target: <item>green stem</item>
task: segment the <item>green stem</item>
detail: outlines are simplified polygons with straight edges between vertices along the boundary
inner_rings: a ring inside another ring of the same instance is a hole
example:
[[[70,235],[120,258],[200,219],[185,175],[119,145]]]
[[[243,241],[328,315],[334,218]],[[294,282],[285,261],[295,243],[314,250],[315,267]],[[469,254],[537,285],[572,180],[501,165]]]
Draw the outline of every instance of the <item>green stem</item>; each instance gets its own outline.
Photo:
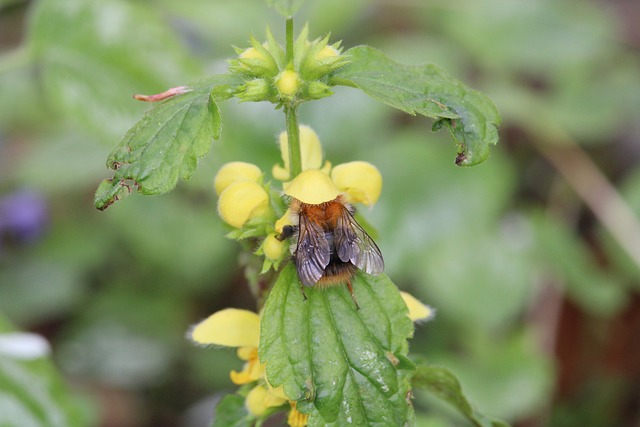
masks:
[[[296,106],[291,104],[285,105],[286,126],[288,141],[289,164],[290,174],[290,179],[294,178],[302,172],[301,156],[300,141],[299,128],[297,116]]]
[[[293,23],[293,18],[289,17],[286,21],[286,34],[285,57],[285,67],[291,64],[293,60],[293,55],[294,37],[293,32],[294,28]]]
[[[290,179],[294,178],[302,172],[301,155],[299,129],[297,114],[297,103],[290,102],[285,104],[284,108],[285,112],[289,159]],[[293,23],[293,18],[289,17],[286,21],[286,41],[285,60],[286,66],[292,66],[293,58],[294,37],[293,32],[294,28]]]

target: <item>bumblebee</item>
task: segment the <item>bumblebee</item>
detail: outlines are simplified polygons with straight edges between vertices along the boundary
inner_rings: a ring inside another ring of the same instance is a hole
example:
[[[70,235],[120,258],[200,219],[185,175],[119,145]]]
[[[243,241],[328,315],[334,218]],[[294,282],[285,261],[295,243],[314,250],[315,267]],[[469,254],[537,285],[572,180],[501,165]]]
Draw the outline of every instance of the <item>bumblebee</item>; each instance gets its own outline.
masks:
[[[384,261],[380,250],[374,241],[358,223],[354,217],[355,210],[340,194],[336,199],[318,204],[306,204],[292,197],[290,208],[293,215],[292,222],[298,224],[285,226],[279,238],[281,240],[291,237],[295,238],[292,250],[296,270],[302,284],[309,287],[317,285],[322,286],[329,286],[346,283],[352,295],[351,280],[358,269],[375,276],[384,271]]]

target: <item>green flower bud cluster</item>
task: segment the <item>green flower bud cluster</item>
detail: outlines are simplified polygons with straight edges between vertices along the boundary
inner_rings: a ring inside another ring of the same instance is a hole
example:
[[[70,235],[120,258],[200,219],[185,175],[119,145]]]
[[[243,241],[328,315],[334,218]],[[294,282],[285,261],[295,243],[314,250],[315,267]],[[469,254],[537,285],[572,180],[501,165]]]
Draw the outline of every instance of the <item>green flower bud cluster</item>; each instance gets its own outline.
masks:
[[[285,50],[274,38],[271,32],[267,29],[267,40],[262,44],[252,36],[250,40],[251,46],[245,49],[236,48],[238,57],[230,61],[229,71],[242,77],[246,81],[235,94],[241,101],[268,101],[276,104],[291,103],[298,104],[305,101],[318,99],[329,96],[333,93],[329,81],[330,74],[347,63],[349,59],[341,54],[340,42],[329,45],[329,37],[308,41],[308,29],[306,25],[293,44],[293,54],[291,59],[287,60]]]

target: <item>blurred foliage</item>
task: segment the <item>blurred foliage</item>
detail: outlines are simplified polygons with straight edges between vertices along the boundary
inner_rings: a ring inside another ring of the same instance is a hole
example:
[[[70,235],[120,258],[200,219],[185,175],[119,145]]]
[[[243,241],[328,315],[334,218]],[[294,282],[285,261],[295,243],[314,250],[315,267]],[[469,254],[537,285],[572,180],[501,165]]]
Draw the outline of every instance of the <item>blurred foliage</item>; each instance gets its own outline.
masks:
[[[562,176],[577,164],[549,162],[548,153],[567,148],[585,152],[637,216],[640,212],[640,176],[635,168],[639,157],[640,37],[632,28],[640,17],[640,7],[633,1],[538,0],[526,3],[502,0],[417,1],[308,1],[299,10],[298,21],[309,20],[312,36],[328,33],[348,47],[363,43],[380,48],[396,60],[414,64],[433,62],[491,97],[503,116],[500,142],[487,163],[465,170],[452,164],[455,151],[444,134],[425,134],[431,123],[401,115],[348,88],[338,88],[335,96],[301,107],[301,121],[316,128],[333,164],[357,158],[377,164],[384,177],[383,195],[374,210],[361,212],[379,231],[377,239],[394,282],[439,310],[435,321],[418,329],[410,350],[456,373],[464,390],[481,412],[521,425],[553,427],[631,425],[640,423],[639,400],[640,269],[629,253]],[[223,237],[226,230],[216,215],[211,179],[221,163],[234,160],[250,161],[268,170],[278,159],[275,135],[284,128],[284,117],[267,105],[227,102],[220,109],[225,123],[221,137],[192,178],[168,196],[132,197],[115,209],[100,213],[92,207],[93,190],[106,174],[103,158],[146,108],[129,97],[134,93],[156,93],[224,69],[235,45],[245,45],[250,34],[263,34],[267,24],[281,40],[283,19],[263,2],[78,0],[0,1],[0,311],[21,329],[39,332],[52,341],[54,360],[71,382],[91,391],[105,426],[206,426],[212,416],[212,404],[196,405],[203,396],[232,387],[227,372],[238,365],[232,353],[191,348],[183,337],[189,325],[224,306],[253,308],[234,246]],[[418,426],[467,425],[448,408],[419,391],[415,397]],[[43,202],[15,202],[15,195],[27,191]],[[601,194],[600,203],[609,207],[609,194]],[[47,215],[31,215],[44,204]],[[13,222],[16,216],[33,222]]]

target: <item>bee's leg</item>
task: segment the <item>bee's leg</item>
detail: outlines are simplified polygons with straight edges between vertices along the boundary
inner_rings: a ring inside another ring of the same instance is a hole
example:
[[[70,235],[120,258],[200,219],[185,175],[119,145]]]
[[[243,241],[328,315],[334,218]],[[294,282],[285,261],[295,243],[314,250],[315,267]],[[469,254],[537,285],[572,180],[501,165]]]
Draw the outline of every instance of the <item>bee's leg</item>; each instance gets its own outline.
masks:
[[[347,283],[346,283],[351,296],[356,308],[356,310],[359,310],[360,308],[355,296],[352,285],[351,284],[351,280],[347,280]]]
[[[298,226],[289,225],[287,225],[283,227],[282,233],[276,236],[276,240],[283,241],[288,238],[294,235],[297,231]]]

